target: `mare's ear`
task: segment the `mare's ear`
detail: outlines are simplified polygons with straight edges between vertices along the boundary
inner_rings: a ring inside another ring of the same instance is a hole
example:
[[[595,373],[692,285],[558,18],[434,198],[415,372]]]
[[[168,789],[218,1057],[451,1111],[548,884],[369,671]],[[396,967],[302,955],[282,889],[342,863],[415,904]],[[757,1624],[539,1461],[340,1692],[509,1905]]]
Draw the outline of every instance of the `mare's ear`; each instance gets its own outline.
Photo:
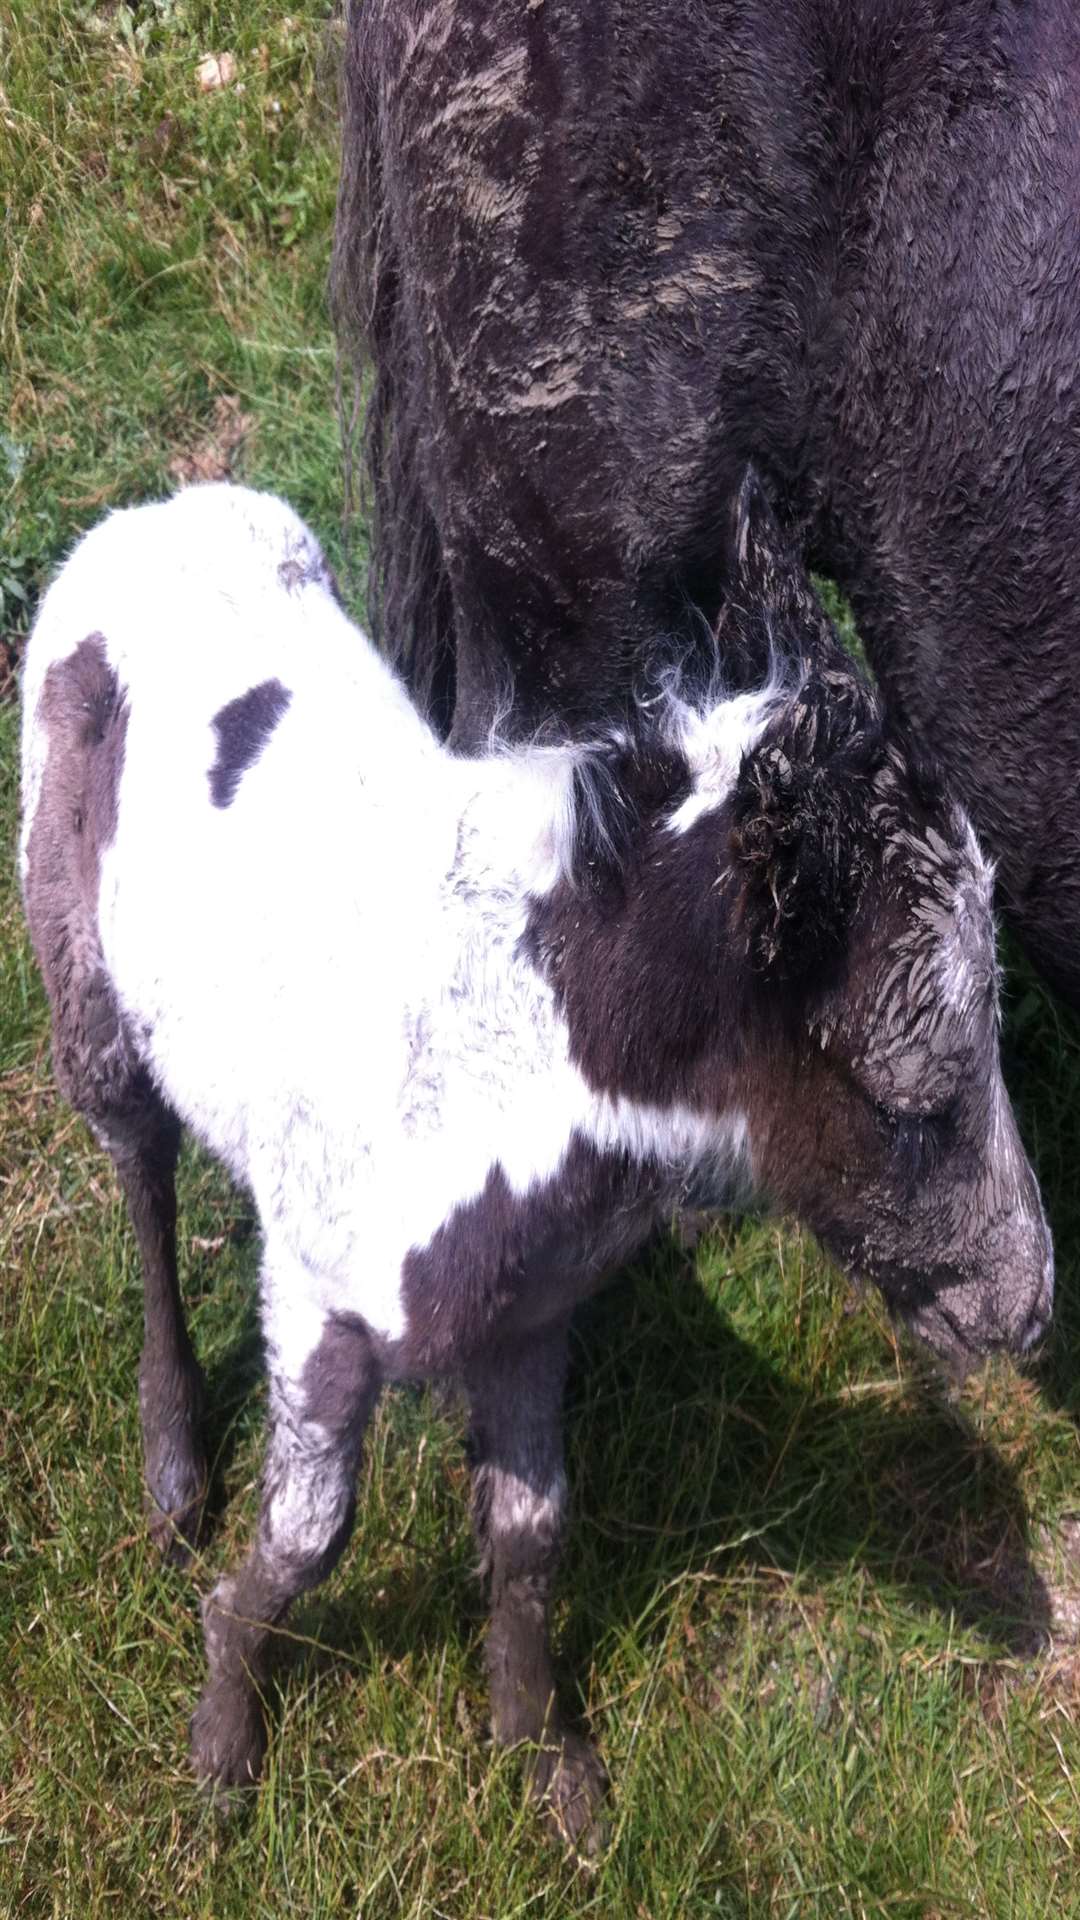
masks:
[[[869,808],[872,768],[881,739],[873,696],[857,676],[812,673],[755,747],[744,757],[733,800],[730,871],[735,884],[734,919],[749,958],[757,970],[779,981],[803,979],[838,959],[847,943],[851,923],[870,867],[871,843]]]

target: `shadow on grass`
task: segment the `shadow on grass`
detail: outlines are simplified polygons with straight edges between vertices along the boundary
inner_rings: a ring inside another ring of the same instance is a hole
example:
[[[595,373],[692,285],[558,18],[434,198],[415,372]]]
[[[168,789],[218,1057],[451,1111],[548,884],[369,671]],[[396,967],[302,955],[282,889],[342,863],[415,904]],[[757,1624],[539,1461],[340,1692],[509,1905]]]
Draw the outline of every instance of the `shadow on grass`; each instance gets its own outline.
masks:
[[[229,1483],[234,1459],[246,1421],[248,1401],[265,1377],[265,1356],[257,1312],[255,1285],[249,1307],[245,1313],[243,1327],[227,1349],[207,1371],[207,1395],[203,1434],[209,1465],[209,1476],[202,1531],[203,1544],[213,1549],[214,1538],[233,1494]]]
[[[610,1558],[610,1588],[631,1620],[647,1608],[651,1589],[708,1567],[726,1575],[763,1564],[821,1582],[860,1567],[917,1607],[949,1613],[1014,1655],[1030,1654],[1045,1644],[1050,1622],[1050,1598],[1030,1555],[1027,1507],[1015,1473],[930,1377],[914,1370],[906,1386],[877,1395],[873,1381],[834,1395],[815,1393],[738,1335],[695,1280],[690,1264],[674,1246],[654,1261],[629,1312],[607,1297],[592,1304],[582,1324],[582,1369],[572,1383],[580,1527],[599,1526]],[[633,1474],[625,1470],[626,1431],[636,1428],[654,1444],[641,1447]],[[623,1401],[618,1435],[605,1430],[604,1404]],[[597,1616],[594,1639],[613,1624]]]
[[[232,1496],[229,1483],[236,1452],[248,1424],[252,1399],[265,1376],[265,1357],[258,1316],[258,1271],[260,1239],[257,1215],[248,1197],[239,1191],[222,1187],[230,1196],[228,1206],[205,1222],[218,1230],[213,1251],[225,1254],[227,1265],[224,1277],[219,1269],[198,1276],[189,1271],[181,1274],[182,1294],[188,1299],[200,1293],[211,1300],[213,1317],[224,1321],[230,1328],[228,1343],[209,1358],[205,1350],[207,1332],[213,1345],[213,1329],[207,1329],[204,1316],[193,1343],[206,1375],[206,1404],[202,1432],[209,1472],[201,1542],[213,1552],[215,1535]],[[198,1222],[198,1204],[202,1196],[186,1190],[182,1182],[179,1199],[182,1232]],[[224,1179],[215,1168],[211,1179],[214,1187]]]

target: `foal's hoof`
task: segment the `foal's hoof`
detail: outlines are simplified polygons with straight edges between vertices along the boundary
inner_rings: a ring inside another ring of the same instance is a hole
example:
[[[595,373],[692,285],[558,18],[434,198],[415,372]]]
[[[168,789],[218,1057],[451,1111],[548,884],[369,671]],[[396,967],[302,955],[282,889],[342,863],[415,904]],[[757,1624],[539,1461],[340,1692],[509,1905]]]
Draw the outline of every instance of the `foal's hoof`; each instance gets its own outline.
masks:
[[[595,1859],[602,1851],[607,1841],[607,1829],[602,1810],[608,1787],[608,1776],[597,1751],[585,1738],[572,1734],[564,1734],[558,1746],[540,1748],[530,1757],[527,1774],[529,1791],[542,1808],[549,1825],[560,1840],[588,1859]]]
[[[143,1367],[140,1373],[140,1407],[142,1416],[147,1526],[152,1541],[167,1564],[186,1566],[200,1535],[208,1483],[207,1463],[199,1437],[205,1400],[205,1384],[201,1370],[194,1362],[178,1381],[171,1382],[168,1393]]]
[[[197,1547],[202,1530],[205,1499],[205,1476],[202,1477],[197,1494],[178,1507],[167,1511],[162,1507],[147,1487],[144,1504],[147,1529],[152,1543],[165,1564],[184,1569],[190,1562],[193,1550]]]
[[[194,1771],[202,1784],[225,1809],[238,1802],[240,1789],[252,1787],[258,1779],[268,1740],[261,1705],[253,1689],[246,1681],[222,1680],[208,1682],[191,1721],[191,1754]]]

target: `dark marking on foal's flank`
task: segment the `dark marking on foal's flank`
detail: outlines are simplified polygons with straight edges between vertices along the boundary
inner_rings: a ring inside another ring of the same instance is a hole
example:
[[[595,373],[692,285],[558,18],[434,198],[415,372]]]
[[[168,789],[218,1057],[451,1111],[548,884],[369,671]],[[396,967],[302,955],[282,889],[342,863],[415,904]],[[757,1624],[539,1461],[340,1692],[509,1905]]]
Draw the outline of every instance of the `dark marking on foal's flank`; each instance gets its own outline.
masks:
[[[62,1089],[79,1109],[104,1121],[118,1104],[126,1081],[119,1010],[100,951],[97,918],[101,857],[115,837],[128,716],[127,707],[100,633],[92,633],[67,656],[52,663],[45,674],[40,711],[48,746],[39,797],[28,840],[25,896],[28,924],[52,1008],[54,1065]]]
[[[635,1164],[626,1153],[602,1150],[575,1131],[559,1170],[524,1194],[514,1193],[500,1164],[493,1167],[480,1194],[454,1208],[424,1247],[412,1247],[404,1259],[402,1277],[407,1331],[390,1359],[390,1374],[430,1376],[457,1370],[463,1357],[482,1353],[494,1340],[526,1334],[567,1312],[642,1245],[661,1217],[669,1183],[663,1169],[650,1162]]]
[[[116,832],[119,781],[123,765],[128,713],[115,673],[108,661],[104,636],[95,632],[82,641],[68,657],[53,662],[45,677],[43,704],[51,757],[54,746],[67,753],[66,773],[79,784],[68,796],[74,806],[73,827],[89,849],[93,883],[97,882],[101,851],[111,844]]]
[[[224,809],[235,799],[243,775],[258,759],[269,737],[291,703],[291,691],[275,678],[258,684],[220,709],[212,721],[218,743],[216,760],[208,772],[212,805]]]

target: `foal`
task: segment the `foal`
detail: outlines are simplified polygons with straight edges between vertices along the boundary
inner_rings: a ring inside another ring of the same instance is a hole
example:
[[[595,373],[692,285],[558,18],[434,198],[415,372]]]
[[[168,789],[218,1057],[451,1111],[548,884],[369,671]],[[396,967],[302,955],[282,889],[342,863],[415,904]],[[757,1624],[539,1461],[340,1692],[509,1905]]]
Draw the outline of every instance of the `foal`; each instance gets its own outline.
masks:
[[[198,1430],[203,1385],[184,1325],[176,1272],[174,1166],[184,1124],[253,1192],[263,1231],[261,1306],[271,1390],[262,1511],[252,1552],[204,1604],[209,1679],[193,1720],[193,1762],[205,1780],[226,1788],[255,1778],[266,1742],[258,1694],[273,1631],[294,1597],[326,1576],[349,1536],[363,1431],[382,1382],[403,1377],[462,1376],[471,1402],[475,1521],[493,1597],[488,1652],[496,1740],[530,1743],[529,1780],[565,1833],[587,1837],[604,1773],[590,1746],[561,1726],[545,1619],[565,1500],[559,1412],[570,1310],[686,1199],[715,1206],[750,1184],[810,1224],[846,1270],[877,1279],[896,1312],[956,1364],[996,1344],[1023,1350],[1045,1327],[1053,1284],[1049,1236],[999,1072],[990,877],[962,811],[888,739],[874,695],[838,644],[751,479],[739,498],[723,644],[729,682],[693,693],[672,679],[626,727],[590,744],[551,741],[459,759],[437,742],[392,673],[343,614],[316,540],[279,499],[216,485],[110,517],[81,543],[48,593],[30,643],[25,677],[23,883],[30,928],[51,1001],[56,1076],[114,1159],[140,1243],[147,1298],[140,1404],[155,1536],[176,1551],[195,1536],[207,1476]]]

